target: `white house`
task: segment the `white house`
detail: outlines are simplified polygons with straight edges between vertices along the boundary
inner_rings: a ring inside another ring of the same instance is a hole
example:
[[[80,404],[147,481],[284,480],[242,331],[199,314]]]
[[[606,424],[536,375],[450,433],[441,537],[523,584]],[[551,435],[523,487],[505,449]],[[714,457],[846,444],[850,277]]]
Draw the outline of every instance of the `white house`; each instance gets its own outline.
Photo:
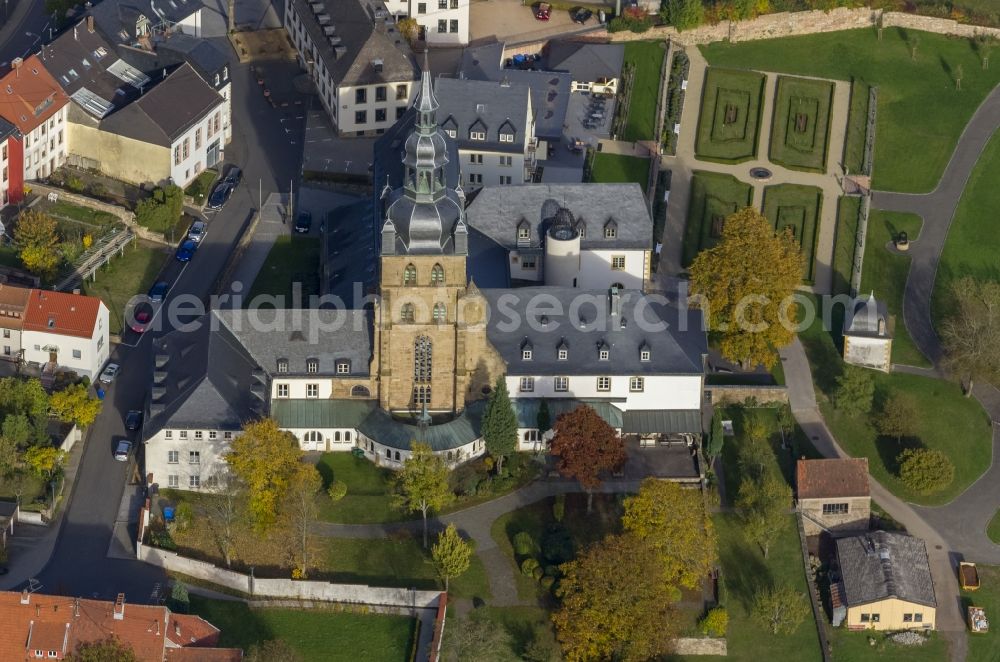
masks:
[[[9,168],[20,168],[24,174],[10,173],[9,187],[18,187],[23,181],[45,178],[66,161],[68,142],[66,132],[68,98],[36,54],[24,59],[15,57],[11,64],[11,69],[0,81],[0,116],[15,126],[22,136],[21,149],[14,148]]]
[[[454,46],[465,45],[469,43],[470,11],[470,0],[386,0],[387,9],[398,19],[413,18],[419,26],[418,38],[424,41],[430,46]]]
[[[21,335],[21,345],[26,363],[42,366],[43,373],[67,370],[95,379],[109,356],[109,310],[100,299],[88,296],[36,289],[31,289],[27,300]]]

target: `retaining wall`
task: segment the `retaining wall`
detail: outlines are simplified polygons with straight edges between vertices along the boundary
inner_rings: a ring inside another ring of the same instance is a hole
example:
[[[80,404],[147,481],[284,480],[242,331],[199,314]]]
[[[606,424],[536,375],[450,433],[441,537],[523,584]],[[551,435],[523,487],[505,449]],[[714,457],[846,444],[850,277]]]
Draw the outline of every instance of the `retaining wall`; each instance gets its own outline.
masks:
[[[691,637],[678,638],[675,643],[674,653],[678,655],[702,655],[727,656],[727,640],[723,638]]]
[[[749,398],[754,398],[759,404],[780,403],[788,403],[787,389],[783,386],[763,385],[706,385],[705,390],[711,391],[711,401],[712,405],[723,404],[733,404],[742,403]]]

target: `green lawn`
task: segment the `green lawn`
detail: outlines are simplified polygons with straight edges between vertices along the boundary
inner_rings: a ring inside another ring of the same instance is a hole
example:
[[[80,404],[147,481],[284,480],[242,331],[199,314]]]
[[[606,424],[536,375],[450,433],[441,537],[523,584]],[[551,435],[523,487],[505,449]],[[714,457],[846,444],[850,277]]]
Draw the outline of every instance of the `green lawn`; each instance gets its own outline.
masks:
[[[655,136],[656,117],[662,61],[666,54],[664,42],[637,41],[625,43],[624,63],[633,64],[635,76],[628,113],[627,122],[621,139],[627,141],[652,140]]]
[[[875,659],[881,662],[938,662],[949,659],[947,642],[936,633],[930,632],[930,641],[920,647],[899,645],[888,640],[884,634],[872,631],[860,632],[847,630],[843,628],[832,628],[831,645],[836,662],[870,662]],[[966,659],[979,661],[985,659],[971,656]],[[868,639],[874,638],[876,643],[873,647]]]
[[[691,179],[691,192],[685,229],[682,262],[686,266],[691,264],[698,252],[715,245],[721,236],[724,218],[753,202],[753,187],[738,180],[730,175],[695,170]]]
[[[375,662],[400,662],[408,658],[417,628],[417,620],[407,616],[376,614],[353,614],[324,609],[251,609],[245,602],[210,600],[191,594],[191,613],[201,616],[221,630],[220,646],[242,648],[245,652],[255,644],[272,639],[281,639],[291,646],[301,657],[304,662],[353,662],[360,660]]]
[[[962,277],[969,276],[979,280],[1000,281],[1000,269],[997,262],[997,255],[1000,250],[1000,236],[997,232],[995,220],[996,210],[1000,209],[1000,188],[997,184],[997,179],[1000,174],[1000,137],[995,134],[984,150],[969,179],[951,225],[938,268],[932,302],[932,313],[936,326],[947,314],[951,283]]]
[[[885,302],[891,315],[895,318],[892,357],[894,363],[926,367],[930,364],[913,342],[906,327],[902,310],[904,291],[910,264],[910,256],[891,253],[885,246],[901,232],[906,232],[909,240],[917,240],[922,224],[920,217],[912,214],[898,213],[872,209],[869,216],[860,293],[865,294],[874,291],[877,298]]]
[[[539,647],[552,651],[554,659],[559,659],[554,655],[558,648],[550,618],[549,612],[542,608],[533,606],[501,607],[486,606],[472,611],[471,618],[478,620],[487,620],[502,625],[511,636],[514,651],[520,653],[526,652],[527,647],[534,644],[536,651]],[[529,658],[537,660],[540,658]]]
[[[244,306],[248,308],[255,297],[263,295],[279,297],[279,302],[274,307],[298,307],[305,308],[309,306],[308,297],[319,294],[320,284],[320,242],[319,238],[282,235],[276,239],[244,302]],[[301,301],[295,301],[293,294],[293,286],[296,282],[301,285]]]
[[[208,169],[199,174],[184,190],[185,195],[193,198],[196,204],[201,205],[209,193],[218,175],[215,170]]]
[[[320,520],[348,524],[371,523],[380,523],[409,519],[409,516],[391,507],[389,494],[392,471],[378,467],[366,458],[356,458],[350,452],[323,453],[318,463],[317,467],[324,479],[324,486],[328,486],[335,479],[346,483],[348,487],[347,495],[338,502],[333,502],[328,499],[321,499]]]
[[[323,578],[333,582],[365,584],[376,586],[414,588],[427,590],[444,589],[444,584],[438,578],[430,561],[430,552],[424,550],[419,535],[414,537],[405,534],[386,538],[368,539],[333,538],[324,540],[325,558],[321,572]],[[478,556],[473,556],[471,566],[466,573],[450,582],[450,592],[454,597],[490,599],[491,594],[485,569]],[[434,535],[429,538],[433,545]]]
[[[1000,80],[1000,65],[983,70],[980,59],[967,39],[888,27],[879,43],[875,30],[866,29],[738,43],[720,42],[700,47],[711,65],[754,69],[858,82],[879,87],[873,187],[879,190],[922,192],[934,189],[951,155],[958,138],[977,107]],[[913,61],[906,39],[914,35],[920,36],[917,58]],[[961,91],[955,90],[954,73],[960,64],[965,72]]]
[[[123,256],[117,255],[104,267],[98,270],[96,280],[88,280],[83,283],[82,289],[84,294],[100,298],[109,309],[109,326],[111,334],[118,334],[122,332],[126,304],[134,295],[146,293],[152,285],[169,256],[161,247],[140,241],[129,244],[126,248]]]
[[[838,201],[838,212],[834,251],[832,294],[849,294],[857,245],[857,234],[861,201],[861,197],[841,196]]]
[[[96,226],[101,229],[120,223],[120,219],[113,214],[70,203],[63,200],[52,203],[45,200],[39,205],[40,210],[57,218],[69,219]]]
[[[987,528],[987,534],[991,541],[1000,545],[1000,510],[998,510],[996,514],[991,519]]]
[[[736,164],[756,157],[765,76],[755,72],[710,67],[706,71],[695,147],[697,158]]]
[[[962,591],[962,608],[964,612],[970,605],[985,608],[987,618],[991,621],[989,633],[968,634],[969,653],[966,660],[978,662],[1000,662],[1000,629],[998,625],[1000,617],[1000,567],[977,564],[977,568],[980,578],[981,588],[975,592],[967,591]]]
[[[861,173],[863,166],[867,126],[867,117],[869,106],[870,86],[862,81],[851,80],[851,94],[844,146],[843,161],[850,173]]]
[[[795,238],[799,243],[805,259],[804,279],[808,282],[812,282],[814,269],[814,254],[817,237],[817,228],[822,210],[823,198],[821,188],[791,184],[783,184],[765,187],[762,213],[777,231],[781,232],[790,227]]]
[[[591,176],[593,182],[609,183],[632,182],[638,183],[644,192],[647,188],[650,165],[649,159],[598,152],[594,154]]]
[[[830,130],[830,113],[834,86],[831,82],[785,76],[778,76],[772,123],[769,157],[772,162],[790,168],[825,173]]]

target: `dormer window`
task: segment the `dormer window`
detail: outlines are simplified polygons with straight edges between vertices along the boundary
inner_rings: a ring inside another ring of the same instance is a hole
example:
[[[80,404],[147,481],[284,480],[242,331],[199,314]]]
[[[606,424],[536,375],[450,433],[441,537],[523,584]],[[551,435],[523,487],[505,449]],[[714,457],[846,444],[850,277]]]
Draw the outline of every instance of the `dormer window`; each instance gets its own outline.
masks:
[[[288,373],[288,360],[283,358],[277,360],[277,373]]]
[[[606,349],[601,349],[599,352],[599,357],[601,361],[609,360],[609,351]]]
[[[610,347],[606,343],[602,342],[598,344],[599,358],[601,361],[605,361],[609,360],[610,356]]]
[[[306,364],[307,373],[314,374],[318,372],[319,367],[319,363],[318,359],[307,359]]]
[[[529,242],[531,238],[531,228],[527,221],[522,219],[517,226],[517,239],[519,243]]]
[[[522,359],[525,360],[531,360],[532,356],[532,350],[529,348],[526,348],[522,349]]]
[[[644,345],[640,350],[640,360],[646,362],[651,360],[651,352],[649,348]]]
[[[470,131],[470,139],[476,141],[485,141],[486,137],[486,133],[479,131]]]
[[[220,85],[220,76],[217,72],[214,77],[214,84],[216,87]]]
[[[339,375],[345,375],[350,373],[350,362],[347,360],[338,360],[336,363],[336,373]]]
[[[559,350],[558,348],[558,359],[561,360],[567,360],[568,358],[568,350],[564,348],[560,348]]]
[[[456,130],[452,129],[446,129],[445,131],[447,135],[451,138],[456,138],[457,134]]]
[[[604,235],[605,239],[612,239],[616,238],[617,234],[617,223],[613,219],[609,219],[604,228]]]
[[[513,143],[514,139],[514,135],[509,133],[500,133],[499,138],[501,143]]]

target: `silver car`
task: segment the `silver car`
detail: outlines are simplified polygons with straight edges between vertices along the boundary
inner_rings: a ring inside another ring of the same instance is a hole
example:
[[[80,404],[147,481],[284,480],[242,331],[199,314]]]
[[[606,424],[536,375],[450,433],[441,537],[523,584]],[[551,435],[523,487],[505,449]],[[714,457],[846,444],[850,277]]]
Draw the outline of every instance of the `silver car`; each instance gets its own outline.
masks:
[[[118,441],[114,453],[114,458],[116,461],[125,462],[127,461],[132,447],[132,442],[123,439]]]
[[[207,223],[199,220],[192,223],[188,232],[187,238],[192,241],[199,243],[204,237],[207,232]]]
[[[110,384],[113,382],[120,370],[119,364],[113,363],[109,363],[99,377],[99,382],[106,384]]]

